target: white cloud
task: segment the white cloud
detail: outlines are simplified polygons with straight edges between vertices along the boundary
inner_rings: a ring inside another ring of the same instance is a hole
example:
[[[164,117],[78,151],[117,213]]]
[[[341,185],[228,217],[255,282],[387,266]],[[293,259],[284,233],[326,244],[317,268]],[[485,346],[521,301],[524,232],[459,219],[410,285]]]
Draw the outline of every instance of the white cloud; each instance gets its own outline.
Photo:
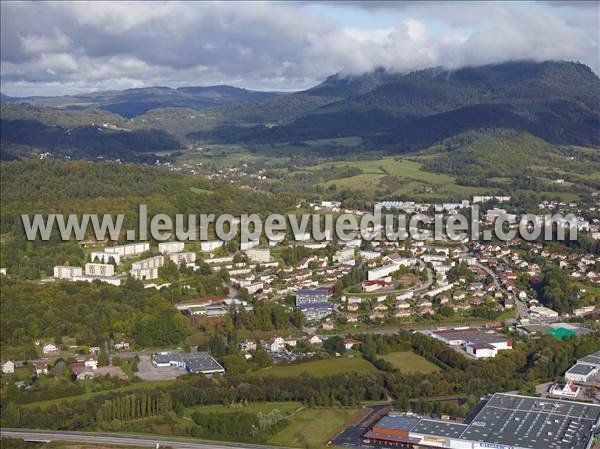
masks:
[[[328,11],[315,10],[301,3],[201,2],[151,2],[58,2],[42,3],[2,2],[2,91],[9,94],[55,93],[146,85],[203,85],[223,82],[251,88],[291,90],[311,86],[334,72],[358,73],[381,67],[402,72],[439,65],[451,68],[521,59],[558,59],[581,60],[598,72],[598,7],[543,4],[436,2],[392,4],[388,3],[328,5]],[[373,17],[374,11],[388,19],[380,27],[361,24],[361,15]],[[340,7],[354,12],[354,23],[339,24],[335,19]]]

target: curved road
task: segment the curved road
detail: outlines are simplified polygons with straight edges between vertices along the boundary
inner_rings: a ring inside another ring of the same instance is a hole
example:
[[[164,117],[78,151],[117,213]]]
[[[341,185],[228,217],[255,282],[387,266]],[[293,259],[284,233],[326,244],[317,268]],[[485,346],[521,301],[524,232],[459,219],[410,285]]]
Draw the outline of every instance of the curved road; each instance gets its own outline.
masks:
[[[498,282],[497,275],[491,269],[477,262],[475,266],[483,270],[493,278],[494,283],[499,290],[507,295],[513,299],[517,308],[518,313],[517,317],[521,319],[525,319],[529,317],[528,309],[526,304],[510,292],[503,288],[499,281]]]
[[[0,432],[1,437],[17,438],[34,442],[67,441],[100,444],[125,445],[143,447],[169,447],[179,449],[270,449],[277,448],[274,446],[270,446],[240,443],[218,442],[203,440],[158,437],[147,435],[114,434],[108,433],[41,430],[24,429],[2,428]]]

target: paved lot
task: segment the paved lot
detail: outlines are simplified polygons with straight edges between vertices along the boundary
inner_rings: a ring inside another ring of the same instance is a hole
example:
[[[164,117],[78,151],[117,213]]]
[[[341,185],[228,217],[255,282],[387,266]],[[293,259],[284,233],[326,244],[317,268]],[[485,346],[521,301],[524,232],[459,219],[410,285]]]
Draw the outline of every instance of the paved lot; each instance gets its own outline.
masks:
[[[112,377],[123,379],[127,379],[128,377],[126,373],[118,366],[107,366],[103,367],[98,367],[94,372],[94,377],[102,377],[108,375]]]
[[[374,405],[368,408],[366,413],[356,422],[352,423],[336,436],[332,442],[333,446],[340,446],[355,449],[367,449],[375,446],[364,444],[362,437],[372,423],[377,420],[379,416],[384,414],[390,408],[390,404],[384,404],[380,405]]]
[[[185,371],[174,368],[157,368],[152,363],[149,355],[141,355],[140,360],[137,366],[138,370],[135,375],[143,380],[172,380],[186,373]]]

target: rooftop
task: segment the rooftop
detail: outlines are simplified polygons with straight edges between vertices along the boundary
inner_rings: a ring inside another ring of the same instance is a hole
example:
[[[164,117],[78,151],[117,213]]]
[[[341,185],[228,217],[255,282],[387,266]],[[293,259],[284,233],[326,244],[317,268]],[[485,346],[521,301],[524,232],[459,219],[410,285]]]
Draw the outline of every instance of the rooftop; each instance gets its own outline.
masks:
[[[591,365],[587,365],[579,363],[576,364],[567,371],[568,374],[581,375],[587,375],[597,369],[597,367]]]
[[[552,399],[545,399],[498,393],[484,400],[474,411],[472,420],[467,423],[459,423],[392,413],[378,421],[364,437],[396,442],[401,441],[422,444],[433,439],[437,441],[444,447],[457,447],[461,444],[456,441],[483,443],[488,447],[517,447],[527,449],[586,449],[592,437],[594,428],[600,423],[600,405]]]

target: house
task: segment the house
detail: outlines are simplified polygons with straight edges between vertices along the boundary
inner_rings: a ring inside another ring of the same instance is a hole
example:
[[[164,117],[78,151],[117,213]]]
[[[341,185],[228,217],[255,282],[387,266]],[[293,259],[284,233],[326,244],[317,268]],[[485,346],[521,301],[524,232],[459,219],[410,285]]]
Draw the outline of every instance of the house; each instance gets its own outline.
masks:
[[[284,341],[286,347],[296,347],[297,345],[297,339],[293,337],[289,336]]]
[[[345,316],[347,322],[350,323],[356,323],[358,322],[358,318],[356,314],[348,313]]]
[[[461,300],[466,298],[466,293],[463,291],[458,290],[453,292],[452,297],[455,300]]]
[[[82,364],[78,363],[74,363],[69,366],[73,375],[77,380],[81,380],[94,377],[94,374],[92,369]]]
[[[350,304],[347,306],[347,310],[351,312],[355,312],[359,310],[359,306],[356,304]]]
[[[321,345],[322,343],[323,342],[321,338],[316,335],[312,335],[309,339],[309,343],[316,345]]]
[[[258,348],[257,347],[256,341],[247,339],[243,341],[238,343],[238,347],[239,347],[241,352],[247,352],[254,351]]]
[[[354,346],[360,344],[361,342],[357,340],[350,338],[345,338],[344,341],[344,345],[346,350],[350,350],[353,349]]]
[[[98,367],[98,363],[97,359],[95,355],[89,355],[87,356],[86,356],[83,362],[84,366],[93,369],[91,370],[96,370]]]
[[[376,321],[377,320],[383,319],[385,318],[385,314],[379,311],[373,311],[368,315],[370,320]]]
[[[411,316],[411,314],[410,310],[406,309],[396,309],[394,315],[395,318],[402,318]]]
[[[56,345],[51,343],[48,343],[43,346],[42,350],[44,354],[54,353],[59,351],[59,349]]]
[[[125,341],[121,341],[116,343],[115,342],[114,348],[118,350],[128,350],[130,349],[130,345],[129,342]]]
[[[334,329],[334,325],[332,321],[328,320],[327,320],[322,324],[322,328],[325,330],[332,330]]]
[[[48,374],[48,367],[47,362],[43,361],[38,361],[33,363],[33,373],[35,376],[39,376],[43,374],[45,375]]]
[[[390,276],[384,278],[376,280],[370,280],[372,281],[367,280],[362,282],[361,287],[362,291],[367,292],[372,292],[383,288],[392,287],[393,283]]]
[[[285,340],[281,337],[273,337],[267,341],[267,350],[271,352],[283,352],[285,349]]]
[[[5,361],[7,362],[2,363],[2,373],[5,374],[13,374],[15,371],[15,364],[13,361],[9,360]]]

